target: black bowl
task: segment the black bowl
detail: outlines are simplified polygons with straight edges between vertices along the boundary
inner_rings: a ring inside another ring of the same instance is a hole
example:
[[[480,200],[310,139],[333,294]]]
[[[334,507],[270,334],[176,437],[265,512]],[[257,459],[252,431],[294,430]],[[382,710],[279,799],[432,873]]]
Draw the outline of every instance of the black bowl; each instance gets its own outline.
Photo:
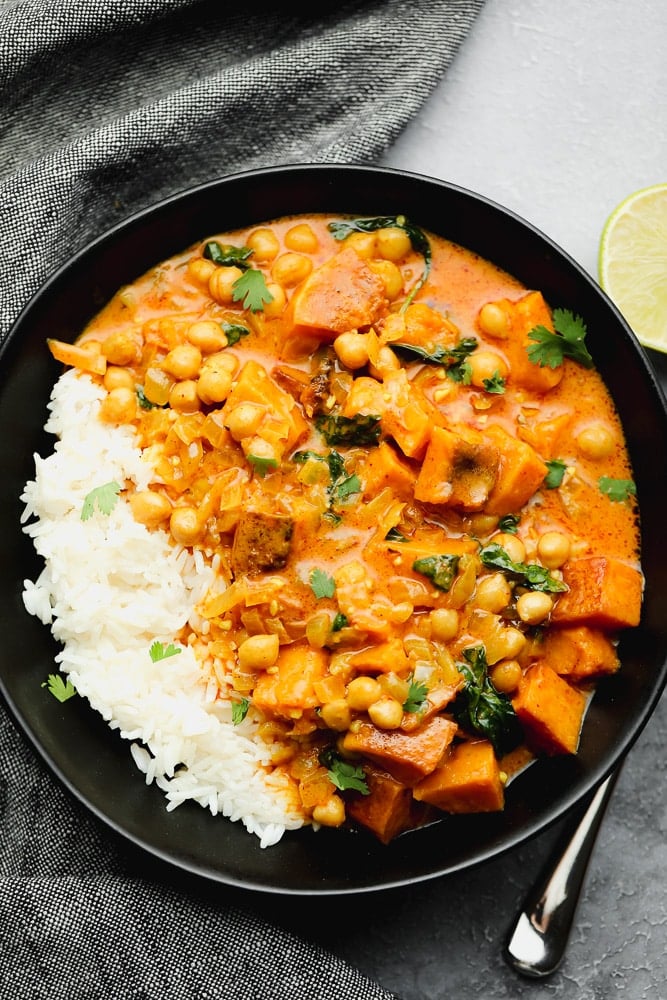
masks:
[[[667,548],[664,541],[664,498],[667,494],[667,420],[664,398],[646,356],[619,313],[586,273],[548,238],[511,212],[467,190],[436,180],[396,170],[352,166],[299,165],[239,173],[179,194],[130,218],[88,246],[50,279],[20,317],[0,354],[0,465],[3,469],[0,628],[0,686],[14,716],[55,774],[90,810],[136,846],[182,869],[212,880],[258,890],[289,893],[343,893],[385,888],[449,873],[492,858],[536,834],[568,811],[604,778],[631,747],[655,707],[667,678]],[[19,525],[22,486],[34,474],[33,453],[48,454],[54,442],[43,432],[48,396],[60,369],[44,346],[47,335],[70,341],[116,290],[162,260],[211,234],[292,214],[311,212],[408,216],[412,222],[478,252],[544,295],[549,302],[584,316],[589,332],[587,344],[620,412],[633,464],[641,515],[646,593],[641,626],[624,634],[620,646],[622,670],[599,684],[587,716],[578,756],[548,759],[534,764],[510,786],[503,814],[447,817],[383,846],[366,833],[308,829],[286,834],[279,844],[265,850],[240,824],[214,817],[197,805],[185,804],[168,814],[162,792],[146,785],[132,762],[128,746],[79,698],[62,705],[51,697],[39,697],[41,683],[52,670],[56,646],[47,629],[23,610],[22,581],[39,573],[39,560]]]

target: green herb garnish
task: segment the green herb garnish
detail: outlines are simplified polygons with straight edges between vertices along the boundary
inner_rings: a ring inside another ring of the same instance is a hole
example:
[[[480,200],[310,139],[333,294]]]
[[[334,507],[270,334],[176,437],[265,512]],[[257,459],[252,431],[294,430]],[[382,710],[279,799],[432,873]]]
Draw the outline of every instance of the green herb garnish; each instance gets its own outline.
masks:
[[[149,651],[150,658],[154,663],[179,654],[182,652],[181,648],[172,643],[168,643],[162,644],[159,640],[155,640],[151,645]]]
[[[567,591],[567,585],[552,576],[549,570],[536,563],[513,562],[504,548],[496,543],[491,543],[480,550],[479,556],[484,566],[501,571],[512,578],[522,586],[530,590],[553,593]]]
[[[60,702],[63,703],[78,693],[68,677],[66,681],[58,674],[49,674],[47,680],[41,684],[41,687],[46,687],[50,693]]]
[[[412,569],[428,577],[439,590],[449,591],[456,576],[460,559],[459,555],[441,554],[438,555],[420,558],[413,562]]]
[[[636,485],[632,480],[622,479],[617,479],[603,476],[598,479],[598,485],[601,492],[607,496],[613,502],[627,502],[631,496],[636,496]]]
[[[418,346],[401,342],[392,343],[392,349],[415,356],[426,363],[444,367],[448,378],[455,382],[463,384],[470,384],[472,371],[467,359],[472,352],[478,347],[478,341],[474,338],[462,338],[454,348],[446,348],[439,346],[430,351]]]
[[[407,713],[417,713],[421,712],[426,708],[427,702],[428,689],[426,685],[414,681],[414,678],[411,674],[407,697],[403,704],[403,711]]]
[[[336,587],[334,579],[321,569],[315,567],[310,574],[310,586],[316,598],[333,598]]]
[[[520,520],[520,516],[513,514],[508,514],[501,518],[498,524],[498,530],[505,533],[516,534]]]
[[[593,368],[593,360],[584,343],[587,331],[582,318],[565,309],[554,309],[553,314],[553,323],[556,332],[552,332],[542,325],[535,326],[528,334],[528,338],[536,342],[526,348],[530,362],[542,367],[546,366],[553,369],[561,365],[566,357],[570,358],[586,368]]]
[[[96,505],[100,513],[109,516],[116,505],[121,488],[120,484],[115,481],[111,481],[93,489],[85,497],[80,516],[82,521],[87,521],[93,514]]]
[[[250,704],[250,700],[245,697],[240,697],[242,698],[232,700],[231,709],[232,721],[233,725],[239,725],[245,718],[248,712]]]
[[[470,647],[462,652],[466,662],[457,664],[465,682],[454,703],[454,715],[459,725],[483,736],[491,742],[498,758],[517,746],[523,739],[522,728],[509,697],[497,691],[488,675],[488,667],[484,646]]]
[[[485,391],[491,394],[504,394],[506,387],[505,379],[504,379],[497,370],[490,378],[486,378],[482,380]]]
[[[544,480],[544,484],[547,489],[554,489],[561,486],[567,467],[567,463],[559,459],[555,459],[546,461],[548,472]]]
[[[249,268],[232,284],[232,292],[233,302],[242,301],[243,307],[253,312],[261,311],[266,303],[273,301],[273,296],[267,286],[263,273],[257,269]]]
[[[361,414],[351,417],[333,414],[325,414],[317,418],[316,425],[328,445],[367,446],[372,446],[378,443],[381,431],[380,422],[381,416]]]
[[[341,612],[337,612],[333,619],[331,629],[332,632],[336,632],[340,631],[348,626],[349,622],[347,616]]]
[[[204,246],[203,256],[219,266],[235,266],[245,270],[249,267],[248,260],[254,252],[251,248],[220,244],[216,241],[208,241]]]
[[[267,458],[250,454],[249,453],[246,457],[248,461],[263,480],[269,471],[272,471],[278,468],[278,463],[276,459]]]
[[[248,328],[240,324],[234,324],[223,322],[220,324],[227,341],[229,347],[239,342],[240,338],[249,335],[250,331]]]
[[[328,777],[335,786],[342,791],[351,790],[357,791],[364,795],[368,795],[369,791],[363,767],[356,765],[344,760],[330,747],[321,752],[318,759],[322,766],[327,768]]]

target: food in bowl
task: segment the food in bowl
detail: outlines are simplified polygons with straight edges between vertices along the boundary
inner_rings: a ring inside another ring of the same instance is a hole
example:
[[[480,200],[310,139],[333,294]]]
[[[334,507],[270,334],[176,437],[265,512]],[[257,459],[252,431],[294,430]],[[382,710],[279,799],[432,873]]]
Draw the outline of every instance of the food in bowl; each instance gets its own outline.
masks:
[[[481,257],[400,217],[366,218],[320,215],[282,217],[264,225],[210,236],[121,289],[72,344],[51,340],[51,353],[68,368],[55,385],[47,427],[59,440],[24,491],[25,526],[46,566],[38,581],[25,584],[24,602],[61,640],[59,696],[78,691],[131,745],[135,763],[166,794],[169,809],[188,799],[243,823],[266,846],[303,824],[364,827],[384,843],[442,813],[501,811],[507,785],[536,755],[575,754],[590,694],[598,677],[618,670],[617,635],[639,623],[643,587],[634,483],[619,416],[585,346],[585,320],[560,308]]]

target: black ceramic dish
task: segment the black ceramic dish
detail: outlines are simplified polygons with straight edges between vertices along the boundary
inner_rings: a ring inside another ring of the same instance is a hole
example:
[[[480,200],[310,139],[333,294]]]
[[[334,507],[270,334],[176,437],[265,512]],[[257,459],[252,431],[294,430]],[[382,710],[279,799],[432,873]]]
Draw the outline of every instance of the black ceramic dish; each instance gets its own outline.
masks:
[[[488,859],[522,842],[555,821],[598,784],[632,745],[657,703],[667,676],[667,555],[664,538],[664,499],[667,495],[667,420],[664,398],[643,352],[619,314],[584,271],[536,229],[503,208],[461,188],[405,172],[354,166],[302,165],[240,174],[185,192],[135,216],[98,239],[53,276],[20,317],[0,355],[0,465],[4,471],[1,507],[0,687],[16,719],[53,771],[90,810],[139,848],[186,871],[216,881],[258,890],[289,893],[344,893],[385,888],[452,872]],[[22,581],[39,573],[39,561],[19,526],[21,488],[33,474],[33,452],[50,452],[53,442],[43,432],[48,396],[60,369],[44,346],[47,335],[71,341],[113,292],[163,259],[212,234],[290,214],[321,211],[364,216],[406,214],[414,223],[470,248],[544,294],[548,302],[583,315],[589,330],[587,344],[616,402],[626,432],[642,514],[643,564],[647,582],[642,624],[621,639],[622,671],[599,685],[586,720],[579,755],[537,762],[510,786],[503,814],[446,818],[383,846],[364,833],[308,829],[286,835],[277,846],[264,850],[244,828],[188,803],[167,814],[162,793],[145,785],[130,756],[128,746],[79,698],[62,705],[39,688],[52,668],[56,647],[47,628],[25,612],[21,599]]]

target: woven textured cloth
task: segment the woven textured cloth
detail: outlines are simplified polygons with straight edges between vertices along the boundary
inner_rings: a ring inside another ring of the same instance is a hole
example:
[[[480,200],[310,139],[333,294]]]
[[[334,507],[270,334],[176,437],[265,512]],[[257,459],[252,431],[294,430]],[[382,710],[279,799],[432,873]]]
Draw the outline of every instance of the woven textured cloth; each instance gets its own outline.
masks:
[[[442,77],[484,0],[322,0],[309,11],[293,2],[232,5],[207,0],[0,0],[0,341],[43,280],[78,249],[130,213],[189,186],[252,167],[299,162],[371,162],[380,157],[413,116]],[[20,1000],[127,1000],[299,998],[386,998],[391,995],[338,958],[245,911],[137,874],[123,845],[61,786],[0,707],[0,996]]]

